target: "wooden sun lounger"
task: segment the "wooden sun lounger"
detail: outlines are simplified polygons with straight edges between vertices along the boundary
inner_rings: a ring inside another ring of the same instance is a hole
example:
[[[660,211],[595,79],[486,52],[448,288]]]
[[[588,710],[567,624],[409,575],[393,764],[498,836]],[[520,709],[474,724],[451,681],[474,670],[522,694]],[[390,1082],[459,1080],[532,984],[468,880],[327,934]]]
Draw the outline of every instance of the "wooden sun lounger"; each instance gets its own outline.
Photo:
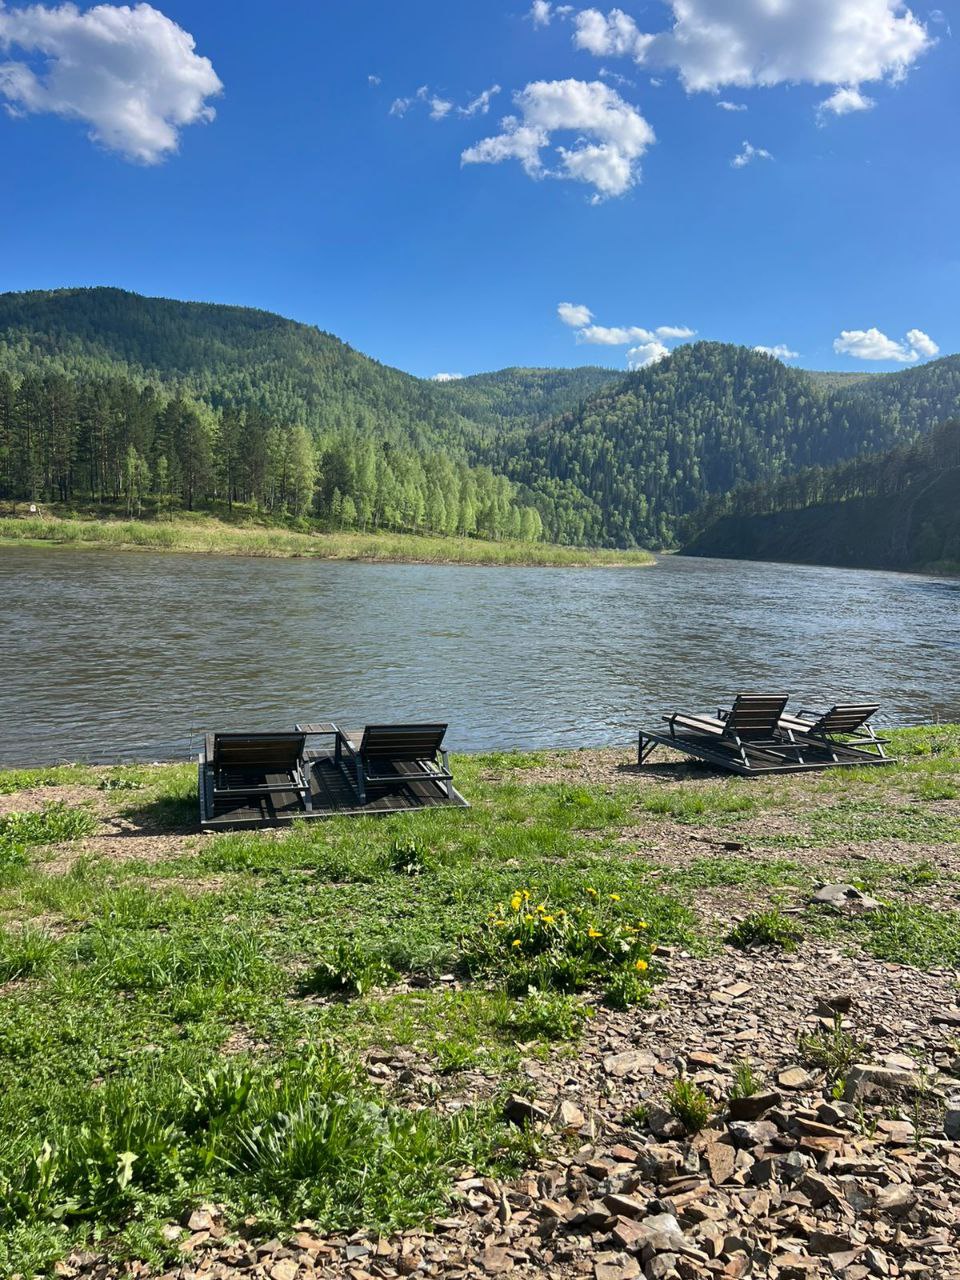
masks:
[[[805,767],[790,736],[781,731],[779,724],[788,700],[788,695],[766,695],[740,694],[729,711],[719,710],[716,716],[676,713],[663,717],[670,732],[639,730],[638,763],[644,764],[658,745],[666,745],[720,767],[743,774],[792,770]]]
[[[274,733],[211,733],[206,735],[204,752],[200,760],[203,783],[207,789],[208,808],[212,813],[217,800],[247,797],[253,799],[292,792],[299,796],[306,812],[311,810],[311,791],[304,761],[305,736],[301,733],[278,732]]]
[[[785,714],[780,717],[780,729],[790,735],[803,752],[805,746],[813,746],[828,754],[833,763],[891,763],[883,748],[890,741],[878,737],[869,721],[879,709],[878,704],[837,704],[824,713],[802,710],[795,715]]]
[[[447,729],[445,724],[367,725],[358,745],[338,729],[335,748],[335,761],[346,769],[347,759],[351,763],[360,804],[365,804],[368,787],[397,788],[412,782],[434,782],[448,799],[454,799],[448,753],[442,746]]]

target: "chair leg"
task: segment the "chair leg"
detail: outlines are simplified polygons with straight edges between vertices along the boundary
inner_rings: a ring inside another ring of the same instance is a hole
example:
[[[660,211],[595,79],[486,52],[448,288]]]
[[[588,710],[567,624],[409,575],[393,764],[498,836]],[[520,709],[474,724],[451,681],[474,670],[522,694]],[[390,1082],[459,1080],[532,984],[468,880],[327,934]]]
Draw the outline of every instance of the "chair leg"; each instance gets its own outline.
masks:
[[[362,806],[366,801],[366,782],[364,768],[362,762],[358,755],[356,759],[356,776],[359,801]]]
[[[303,796],[304,808],[306,812],[313,812],[313,807],[310,783],[310,766],[301,764],[299,771],[300,781],[303,787]]]
[[[448,799],[453,801],[453,788],[451,778],[443,779],[442,787]],[[441,757],[443,773],[450,774],[449,761],[449,753],[445,750],[441,750]]]

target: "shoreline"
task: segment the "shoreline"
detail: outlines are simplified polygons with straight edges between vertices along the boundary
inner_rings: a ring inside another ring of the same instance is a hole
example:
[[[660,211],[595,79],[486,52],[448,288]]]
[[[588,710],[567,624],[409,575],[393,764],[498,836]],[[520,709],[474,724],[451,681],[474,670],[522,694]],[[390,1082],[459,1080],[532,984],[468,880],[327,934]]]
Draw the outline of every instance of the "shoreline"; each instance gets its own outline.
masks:
[[[491,542],[473,539],[451,539],[415,534],[371,533],[307,533],[265,526],[237,528],[212,518],[195,522],[116,520],[66,520],[54,516],[43,518],[0,518],[0,547],[158,552],[267,559],[295,559],[353,563],[536,568],[645,568],[657,563],[651,552],[580,548],[545,543]]]

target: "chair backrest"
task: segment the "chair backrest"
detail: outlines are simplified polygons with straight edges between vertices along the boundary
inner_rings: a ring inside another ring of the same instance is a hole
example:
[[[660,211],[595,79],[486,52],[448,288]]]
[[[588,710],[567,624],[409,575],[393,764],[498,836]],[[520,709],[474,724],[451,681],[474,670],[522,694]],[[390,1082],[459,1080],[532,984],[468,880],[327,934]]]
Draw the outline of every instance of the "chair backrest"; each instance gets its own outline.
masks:
[[[447,728],[447,724],[403,724],[399,725],[367,725],[358,751],[362,759],[416,760],[436,758],[441,748]]]
[[[778,723],[788,701],[788,695],[756,695],[742,694],[737,696],[726,720],[727,727],[741,738],[769,738],[775,735]]]
[[[213,762],[215,767],[269,771],[288,771],[296,768],[304,755],[305,735],[296,733],[222,733],[214,735],[214,747]]]
[[[812,731],[828,734],[854,733],[864,725],[879,709],[879,704],[837,704],[824,714],[812,727]]]

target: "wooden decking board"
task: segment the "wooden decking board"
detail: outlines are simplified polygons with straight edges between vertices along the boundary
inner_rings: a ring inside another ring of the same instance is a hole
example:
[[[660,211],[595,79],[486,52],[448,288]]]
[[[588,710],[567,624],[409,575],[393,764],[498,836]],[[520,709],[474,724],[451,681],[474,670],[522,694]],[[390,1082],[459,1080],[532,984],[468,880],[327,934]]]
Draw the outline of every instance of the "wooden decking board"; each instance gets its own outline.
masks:
[[[839,745],[833,746],[839,759],[833,760],[827,748],[806,740],[802,744],[801,750],[808,757],[805,761],[784,759],[782,763],[775,763],[771,758],[770,749],[752,750],[749,741],[743,743],[749,764],[745,764],[734,746],[728,748],[716,737],[699,737],[693,734],[672,734],[642,730],[640,734],[640,749],[642,753],[644,743],[655,743],[693,756],[712,766],[744,776],[819,771],[839,767],[894,764],[894,760]]]
[[[287,825],[296,820],[322,819],[338,816],[381,816],[392,813],[409,812],[435,807],[469,808],[468,802],[454,789],[451,799],[437,783],[410,780],[399,787],[392,783],[388,789],[369,782],[366,804],[359,805],[356,791],[343,767],[335,764],[332,748],[306,751],[305,755],[311,788],[312,811],[305,811],[295,791],[281,792],[260,798],[242,797],[218,799],[214,806],[206,769],[200,764],[201,826],[208,830]],[[398,777],[402,776],[402,765],[398,770]]]

